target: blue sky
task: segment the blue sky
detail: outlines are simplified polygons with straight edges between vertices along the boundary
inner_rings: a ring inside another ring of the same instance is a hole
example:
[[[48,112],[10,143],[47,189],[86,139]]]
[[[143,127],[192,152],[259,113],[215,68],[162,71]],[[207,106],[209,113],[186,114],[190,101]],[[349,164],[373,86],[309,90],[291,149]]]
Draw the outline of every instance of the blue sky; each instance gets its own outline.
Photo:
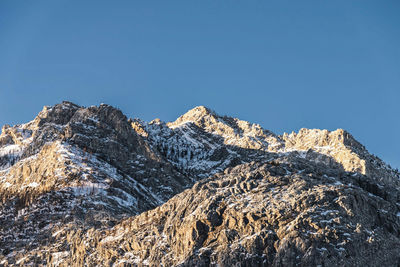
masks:
[[[301,128],[347,129],[372,152],[400,169],[400,104],[400,1],[350,1],[173,1],[88,1],[56,0],[48,1],[2,0],[0,4],[0,125],[28,122],[46,105],[52,105],[63,100],[69,100],[85,106],[108,103],[120,108],[128,117],[139,117],[148,121],[154,118],[170,121],[194,106],[205,105],[220,113],[257,123],[277,133],[297,131]]]

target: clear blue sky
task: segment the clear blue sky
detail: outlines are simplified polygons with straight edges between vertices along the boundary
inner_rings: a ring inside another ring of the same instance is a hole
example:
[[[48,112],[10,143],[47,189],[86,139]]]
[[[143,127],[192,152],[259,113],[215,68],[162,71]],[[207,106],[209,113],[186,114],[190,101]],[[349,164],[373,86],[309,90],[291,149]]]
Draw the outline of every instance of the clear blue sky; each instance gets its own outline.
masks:
[[[1,0],[0,5],[0,124],[15,124],[29,121],[46,105],[52,105],[63,100],[69,100],[85,106],[108,103],[120,108],[128,117],[139,117],[148,121],[156,117],[169,122],[195,105],[205,105],[220,113],[255,122],[277,133],[296,131],[301,128],[347,129],[372,152],[400,169],[400,104],[400,0],[288,1],[91,1],[53,0],[49,1]]]

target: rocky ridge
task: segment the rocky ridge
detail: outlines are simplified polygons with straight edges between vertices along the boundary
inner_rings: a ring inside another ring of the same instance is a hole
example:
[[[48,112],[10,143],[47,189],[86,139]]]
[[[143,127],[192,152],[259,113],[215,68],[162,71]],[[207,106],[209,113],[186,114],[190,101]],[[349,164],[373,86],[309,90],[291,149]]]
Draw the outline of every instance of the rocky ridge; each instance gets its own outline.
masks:
[[[51,107],[45,107],[34,120],[26,124],[3,127],[0,137],[0,194],[2,201],[0,208],[0,265],[59,265],[172,266],[292,266],[375,265],[396,266],[400,263],[400,212],[399,173],[370,153],[345,130],[334,131],[301,129],[298,133],[286,134],[279,136],[257,125],[218,114],[205,107],[196,107],[174,121],[166,124],[157,119],[147,124],[139,119],[128,119],[118,110],[105,104],[84,108],[69,102],[65,102]]]

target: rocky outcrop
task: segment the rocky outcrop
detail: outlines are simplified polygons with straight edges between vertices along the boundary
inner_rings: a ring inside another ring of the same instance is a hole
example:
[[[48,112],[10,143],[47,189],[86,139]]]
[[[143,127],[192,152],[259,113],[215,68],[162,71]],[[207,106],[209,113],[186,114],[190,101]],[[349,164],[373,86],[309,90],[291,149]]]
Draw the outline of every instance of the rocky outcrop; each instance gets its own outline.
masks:
[[[119,110],[105,104],[84,108],[69,102],[65,102],[51,107],[45,107],[33,121],[23,125],[4,126],[0,140],[0,265],[100,266],[339,266],[398,266],[400,262],[400,196],[399,173],[370,153],[345,130],[334,131],[301,129],[298,133],[286,134],[279,136],[254,124],[217,114],[206,107],[197,107],[170,123],[155,120],[149,123],[136,119],[127,119]]]
[[[101,262],[118,266],[125,264],[159,266],[271,266],[376,266],[380,264],[387,266],[397,266],[400,262],[399,252],[400,232],[400,210],[396,202],[400,200],[399,192],[391,188],[372,189],[373,181],[360,173],[351,173],[336,169],[326,169],[326,165],[312,163],[296,157],[283,157],[277,160],[259,163],[253,162],[226,169],[224,173],[217,174],[196,184],[192,188],[176,196],[163,205],[140,215],[123,221],[111,229],[100,233],[94,232],[79,243],[81,253],[73,253],[71,258],[64,259],[66,263],[79,262],[91,265]]]
[[[168,123],[168,128],[178,128],[187,124],[192,123],[209,134],[220,137],[224,144],[247,149],[265,150],[272,151],[276,151],[282,146],[282,142],[278,136],[271,132],[262,128],[259,124],[254,124],[234,118],[226,116],[219,116],[213,111],[203,106],[199,106],[189,111],[180,117],[174,122]]]
[[[395,184],[393,185],[399,186],[400,177],[398,172],[397,172],[377,157],[368,153],[365,147],[356,140],[354,138],[351,134],[342,129],[339,129],[331,132],[326,130],[312,129],[306,129],[302,128],[298,133],[284,134],[282,138],[285,142],[286,151],[297,150],[309,151],[310,150],[330,156],[337,162],[341,164],[346,171],[353,172],[358,172],[374,178],[380,181]]]
[[[98,169],[107,164],[115,168],[116,175],[133,178],[163,201],[168,199],[185,188],[190,181],[174,169],[169,162],[164,160],[157,151],[153,151],[142,137],[133,130],[127,118],[118,110],[110,106],[102,104],[98,107],[83,108],[68,102],[64,102],[53,107],[45,107],[33,121],[27,124],[4,128],[0,138],[0,142],[4,144],[1,150],[0,162],[4,162],[2,173],[4,183],[2,188],[9,188],[8,191],[15,187],[20,188],[30,182],[49,185],[54,180],[64,179],[71,176],[67,170],[75,168],[81,171],[89,167],[78,164],[89,165],[97,161],[104,162],[95,168]],[[72,175],[81,180],[84,174],[80,173]],[[90,173],[95,171],[90,169]]]
[[[23,258],[27,250],[42,244],[48,244],[53,232],[71,229],[80,229],[84,231],[95,225],[99,229],[113,225],[123,218],[134,215],[158,206],[191,184],[192,180],[181,174],[157,152],[152,150],[144,140],[132,129],[128,120],[119,110],[107,105],[96,107],[83,108],[68,102],[64,102],[53,107],[45,107],[34,120],[26,124],[4,127],[0,139],[1,146],[0,151],[0,223],[0,252],[3,256],[10,259],[9,264],[16,264],[19,257]]]

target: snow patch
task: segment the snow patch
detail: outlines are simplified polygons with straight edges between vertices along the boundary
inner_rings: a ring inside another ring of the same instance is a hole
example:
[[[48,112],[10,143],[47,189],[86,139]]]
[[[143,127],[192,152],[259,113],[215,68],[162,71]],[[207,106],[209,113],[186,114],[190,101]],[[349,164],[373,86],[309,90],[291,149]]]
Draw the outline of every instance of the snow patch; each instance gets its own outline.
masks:
[[[39,186],[40,185],[36,182],[31,182],[33,183],[30,183],[26,186],[29,187],[34,187],[34,188]]]

